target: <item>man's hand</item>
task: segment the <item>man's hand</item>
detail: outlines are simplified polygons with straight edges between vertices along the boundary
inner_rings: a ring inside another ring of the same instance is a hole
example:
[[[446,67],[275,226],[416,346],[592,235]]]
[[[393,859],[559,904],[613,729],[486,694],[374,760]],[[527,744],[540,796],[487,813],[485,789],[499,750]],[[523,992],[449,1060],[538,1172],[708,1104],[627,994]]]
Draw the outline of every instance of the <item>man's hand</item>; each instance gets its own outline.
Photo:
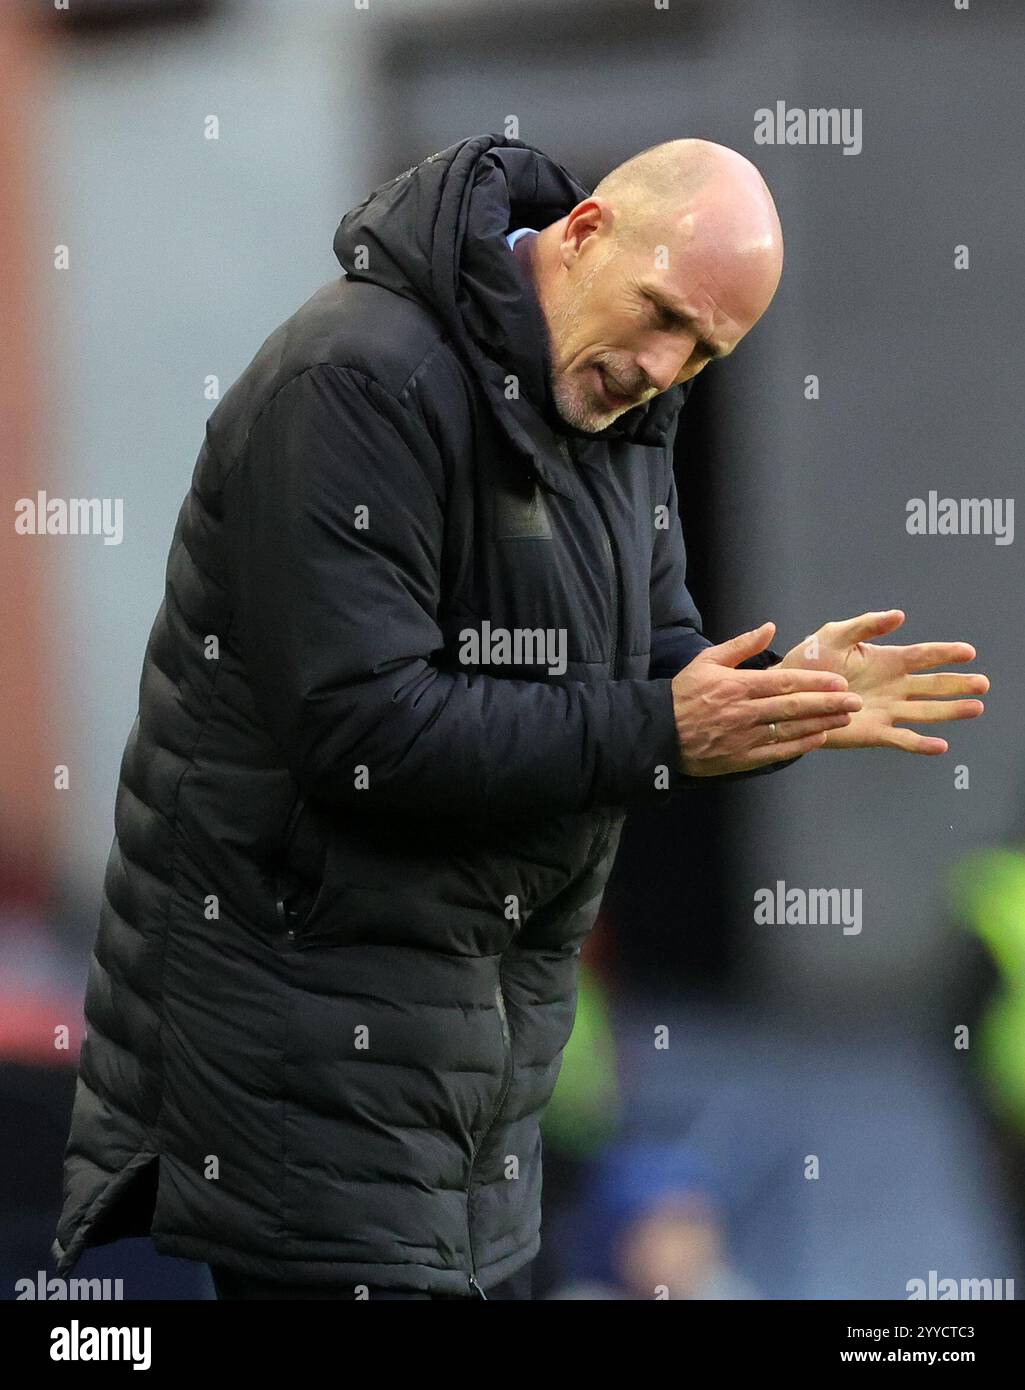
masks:
[[[692,776],[714,776],[744,771],[794,757],[823,746],[829,731],[840,731],[852,721],[849,711],[861,709],[861,698],[848,692],[848,679],[827,669],[784,667],[782,662],[762,671],[735,669],[740,663],[768,647],[776,627],[771,623],[702,651],[672,679],[672,687],[678,737],[680,771]],[[775,739],[770,724],[775,723]]]
[[[906,616],[901,609],[866,613],[851,619],[828,623],[789,651],[776,668],[827,670],[845,676],[851,690],[862,696],[862,708],[845,727],[831,730],[824,744],[828,748],[890,747],[930,756],[948,752],[947,741],[894,726],[899,722],[941,722],[974,718],[985,712],[982,700],[958,697],[984,693],[991,684],[984,674],[947,672],[920,674],[939,665],[963,663],[976,659],[976,649],[964,642],[934,642],[900,646],[878,646],[865,640],[890,633],[903,624]]]

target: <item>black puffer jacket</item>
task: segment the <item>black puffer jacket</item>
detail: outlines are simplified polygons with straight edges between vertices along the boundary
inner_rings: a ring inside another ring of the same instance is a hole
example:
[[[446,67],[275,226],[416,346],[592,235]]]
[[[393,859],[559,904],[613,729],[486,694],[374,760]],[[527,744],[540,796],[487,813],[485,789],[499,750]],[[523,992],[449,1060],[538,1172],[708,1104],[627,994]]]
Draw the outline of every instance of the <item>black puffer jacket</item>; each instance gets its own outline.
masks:
[[[101,920],[86,996],[87,1031],[65,1164],[64,1204],[53,1252],[65,1274],[85,1246],[151,1230],[159,1251],[291,1281],[339,1280],[476,1296],[529,1261],[539,1248],[540,1115],[552,1091],[573,1021],[579,949],[595,918],[627,807],[664,801],[679,786],[670,677],[708,643],[687,590],[669,447],[688,387],[673,388],[599,438],[561,428],[551,406],[541,314],[503,235],[513,226],[546,226],[587,194],[558,164],[519,142],[486,135],[457,143],[385,185],[341,221],[334,247],[347,275],[329,282],[271,336],[213,413],[170,549],[165,594],[145,653],[138,716],[123,756]],[[515,637],[535,628],[555,633],[552,651],[516,649]]]

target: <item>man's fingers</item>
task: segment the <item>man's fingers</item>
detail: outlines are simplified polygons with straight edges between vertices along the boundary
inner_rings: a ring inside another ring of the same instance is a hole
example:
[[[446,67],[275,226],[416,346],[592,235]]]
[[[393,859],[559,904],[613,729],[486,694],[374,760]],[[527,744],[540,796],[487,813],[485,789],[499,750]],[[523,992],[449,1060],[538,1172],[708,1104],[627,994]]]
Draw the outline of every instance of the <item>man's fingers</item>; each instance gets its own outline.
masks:
[[[945,740],[941,738],[921,735],[912,730],[894,727],[883,730],[880,736],[880,745],[918,754],[929,755],[938,755],[948,752],[949,746]]]
[[[931,642],[910,645],[903,649],[908,671],[919,671],[947,663],[955,664],[975,660],[976,650],[971,644],[960,642],[943,643],[939,642]]]
[[[847,679],[836,673],[824,670],[773,666],[759,671],[745,670],[737,672],[749,685],[752,698],[758,699],[798,692],[846,691],[848,686]]]
[[[768,725],[770,721],[777,723],[826,716],[835,716],[840,713],[852,713],[861,708],[862,699],[851,691],[836,691],[814,692],[801,691],[790,694],[752,700],[748,706],[751,716],[751,723]]]
[[[721,643],[707,648],[695,659],[732,667],[736,667],[743,661],[764,651],[769,645],[775,631],[775,624],[771,621],[762,624],[759,628],[740,634]]]
[[[775,741],[771,740],[753,749],[745,759],[745,768],[761,766],[788,759],[824,746],[829,733],[822,731],[803,736],[804,737]]]
[[[830,630],[830,644],[842,648],[851,646],[858,642],[867,641],[894,631],[904,623],[906,616],[902,610],[885,610],[864,613],[850,619],[837,621],[826,625]]]
[[[754,749],[744,756],[743,763],[735,771],[747,771],[791,758],[824,746],[828,733],[820,731],[803,737],[776,741],[770,740]],[[696,772],[692,775],[720,775],[716,773]]]
[[[910,722],[944,722],[978,717],[984,712],[985,706],[981,700],[956,700],[943,702],[925,701],[903,701],[899,703],[893,717],[898,720]]]
[[[851,723],[851,716],[848,712],[826,716],[794,720],[783,723],[776,722],[776,742],[781,743],[787,740],[794,740],[808,735],[846,727]]]
[[[983,694],[990,689],[989,679],[982,673],[962,673],[945,672],[929,675],[911,675],[907,677],[907,695],[922,698],[929,696],[962,696]]]

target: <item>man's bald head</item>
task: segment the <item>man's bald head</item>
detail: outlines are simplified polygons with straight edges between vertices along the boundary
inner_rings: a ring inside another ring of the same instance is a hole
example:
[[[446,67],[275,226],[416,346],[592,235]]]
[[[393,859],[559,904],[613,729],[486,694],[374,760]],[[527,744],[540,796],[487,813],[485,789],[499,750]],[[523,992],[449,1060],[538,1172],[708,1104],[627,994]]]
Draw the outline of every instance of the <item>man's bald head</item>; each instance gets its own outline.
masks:
[[[767,308],[782,272],[782,234],[771,194],[756,167],[736,150],[704,140],[680,139],[649,148],[612,170],[582,203],[539,235],[529,258],[551,337],[554,391],[561,414],[578,428],[597,432],[633,406],[696,374],[710,361],[731,351]]]
[[[593,197],[604,199],[612,208],[621,236],[653,235],[693,209],[698,194],[715,184],[715,192],[747,202],[747,214],[764,223],[765,214],[779,231],[772,197],[758,169],[747,158],[731,148],[702,139],[692,138],[669,141],[646,149],[613,169],[595,187]]]

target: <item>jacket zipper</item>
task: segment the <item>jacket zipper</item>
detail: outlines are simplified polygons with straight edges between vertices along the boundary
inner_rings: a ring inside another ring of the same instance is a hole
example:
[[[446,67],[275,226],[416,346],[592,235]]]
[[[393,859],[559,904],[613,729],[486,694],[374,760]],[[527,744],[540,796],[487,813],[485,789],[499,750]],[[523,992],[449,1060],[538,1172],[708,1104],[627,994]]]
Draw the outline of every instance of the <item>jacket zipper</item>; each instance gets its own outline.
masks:
[[[299,795],[292,807],[283,833],[281,855],[282,861],[275,878],[275,906],[278,919],[289,941],[294,943],[296,938],[296,928],[289,925],[287,909],[284,901],[285,885],[285,863],[291,844],[291,840],[305,805],[305,798]]]
[[[612,601],[612,636],[610,672],[613,679],[619,678],[618,663],[622,622],[620,598],[621,588],[619,569],[612,542],[610,526],[598,493],[587,478],[586,467],[582,467],[569,437],[559,435],[558,440],[559,446],[567,460],[577,465],[577,473],[590,497],[600,520],[603,546],[607,559]]]
[[[501,1092],[489,1122],[474,1147],[471,1158],[467,1181],[467,1226],[471,1271],[469,1277],[469,1285],[478,1296],[486,1300],[487,1296],[478,1282],[470,1210],[472,1199],[473,1172],[478,1156],[485,1141],[493,1129],[503,1108],[512,1080],[512,1049],[505,1000],[500,977],[495,990],[496,1003],[501,1021],[504,1053],[503,1080]]]
[[[608,564],[613,616],[610,671],[613,680],[619,677],[619,652],[621,644],[622,615],[620,606],[621,584],[618,566],[612,542],[610,525],[598,493],[588,479],[585,466],[581,465],[569,436],[558,435],[558,445],[566,461],[576,464],[576,471],[591,499],[600,520],[603,545]],[[589,857],[587,868],[599,862],[610,837],[614,818],[609,816],[595,848]]]
[[[591,854],[583,872],[587,872],[598,864],[601,859],[611,834],[614,819],[610,816],[606,820],[606,824],[596,847]]]
[[[504,1106],[512,1080],[512,1049],[504,995],[499,978],[495,995],[502,1026],[505,1061],[502,1090],[490,1120],[474,1148],[471,1159],[467,1183],[467,1222],[471,1272],[469,1276],[469,1286],[483,1300],[487,1297],[477,1279],[476,1260],[474,1249],[471,1214],[473,1170],[482,1147],[498,1120]],[[613,619],[613,626],[610,670],[613,678],[617,678],[621,623],[620,602],[621,586],[607,519],[597,494],[579,470],[599,517],[610,578]],[[588,863],[599,861],[611,834],[613,819],[609,816]],[[577,462],[568,440],[562,436],[558,436],[558,445],[567,461]]]

